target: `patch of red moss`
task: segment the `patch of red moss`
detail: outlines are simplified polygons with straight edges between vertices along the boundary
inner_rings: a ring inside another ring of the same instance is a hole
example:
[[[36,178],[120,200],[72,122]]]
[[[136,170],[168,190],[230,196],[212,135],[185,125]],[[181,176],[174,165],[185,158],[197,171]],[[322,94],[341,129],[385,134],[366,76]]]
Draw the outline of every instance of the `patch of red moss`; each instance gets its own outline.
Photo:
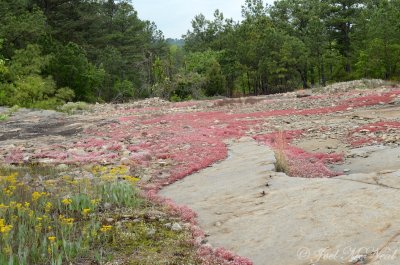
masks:
[[[375,143],[379,143],[383,141],[382,134],[387,133],[393,130],[400,131],[400,122],[394,121],[381,121],[361,126],[357,128],[350,132],[348,136],[348,140],[353,147],[359,147]]]
[[[343,154],[310,153],[300,148],[291,145],[292,140],[301,136],[303,132],[302,130],[295,130],[293,131],[288,131],[278,132],[255,136],[254,139],[272,147],[277,152],[282,152],[285,157],[288,166],[287,170],[288,170],[287,174],[294,177],[312,178],[333,177],[339,175],[339,172],[334,172],[327,167],[327,164],[339,162],[343,161]]]

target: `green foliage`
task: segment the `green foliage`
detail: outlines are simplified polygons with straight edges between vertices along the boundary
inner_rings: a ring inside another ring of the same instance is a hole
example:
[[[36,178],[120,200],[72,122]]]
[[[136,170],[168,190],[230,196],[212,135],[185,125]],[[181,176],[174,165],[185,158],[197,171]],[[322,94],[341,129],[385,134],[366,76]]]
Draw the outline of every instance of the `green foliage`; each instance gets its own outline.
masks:
[[[52,109],[66,101],[71,100],[74,95],[73,91],[67,88],[57,88],[55,83],[51,76],[43,77],[41,74],[43,69],[45,68],[49,61],[49,56],[42,56],[39,46],[35,45],[28,45],[26,49],[17,50],[12,58],[10,65],[6,67],[3,63],[2,71],[3,81],[0,85],[1,90],[0,97],[0,104],[11,106],[17,105],[30,108],[37,108]]]
[[[8,120],[9,116],[6,114],[0,114],[0,121],[4,121]]]
[[[70,114],[73,114],[78,111],[82,111],[89,110],[90,108],[88,104],[84,102],[69,102],[59,107],[58,106],[57,110]]]
[[[5,65],[5,61],[2,59],[0,59],[0,82],[4,82],[8,81],[11,77],[9,75],[9,68]]]
[[[77,44],[71,42],[64,46],[59,47],[49,64],[48,71],[54,78],[57,83],[58,87],[70,87],[74,92],[77,100],[82,100],[91,101],[95,91],[95,88],[103,82],[104,76],[104,72],[90,63],[87,58],[84,50]]]
[[[115,95],[114,100],[118,100],[122,101],[125,98],[133,98],[137,95],[137,91],[136,91],[132,82],[128,80],[125,80],[121,81],[117,80],[114,84],[113,91],[113,95]]]
[[[177,75],[175,81],[174,80],[173,90],[172,94],[177,96],[178,97],[182,100],[186,99],[190,97],[195,98],[201,98],[203,94],[203,90],[204,86],[206,83],[206,79],[204,76],[197,73],[189,72],[181,72],[183,73]]]
[[[206,60],[211,52],[224,54],[216,57],[225,80],[226,94],[264,94],[288,91],[301,87],[324,85],[328,82],[341,81],[362,78],[374,78],[395,79],[399,77],[400,13],[400,1],[375,1],[353,0],[349,1],[331,0],[326,1],[310,0],[301,0],[297,1],[287,0],[275,1],[272,6],[267,6],[263,0],[246,0],[242,8],[243,19],[239,24],[227,19],[217,10],[212,21],[198,14],[192,21],[192,29],[185,36],[185,50],[188,51],[186,69],[203,74],[205,69],[210,69],[213,64],[211,60]]]
[[[92,260],[97,256],[102,254],[103,249],[110,249],[113,245],[113,235],[121,231],[114,224],[105,220],[106,214],[110,215],[112,210],[119,208],[128,208],[132,211],[142,207],[142,199],[138,197],[134,181],[104,181],[101,177],[96,179],[75,179],[69,176],[57,177],[57,175],[47,176],[41,175],[41,178],[46,178],[45,191],[35,189],[36,185],[27,185],[16,172],[5,176],[0,176],[0,187],[2,191],[0,195],[0,244],[3,248],[0,252],[0,264],[54,264],[79,263],[79,259],[83,257],[88,260]],[[101,257],[99,263],[106,259]],[[137,180],[131,177],[130,180]]]
[[[14,113],[18,111],[20,107],[18,105],[14,105],[12,108],[8,109],[5,113],[1,113],[0,116],[0,121],[5,121],[9,119]]]
[[[169,47],[154,22],[140,20],[131,1],[75,1],[5,0],[0,2],[0,84],[0,104],[9,105],[21,100],[21,106],[30,107],[52,108],[70,100],[76,100],[89,102],[122,101],[140,97],[157,96],[173,100],[183,100],[189,97],[198,98],[204,96],[225,95],[268,94],[321,85],[331,82],[362,78],[399,79],[400,73],[400,21],[400,2],[396,0],[371,1],[359,0],[297,0],[280,0],[269,6],[262,0],[246,0],[242,8],[243,21],[235,22],[217,9],[210,20],[201,14],[194,17],[191,30],[186,33],[183,40],[168,40]],[[17,99],[9,99],[14,93]]]
[[[139,198],[136,190],[132,188],[132,186],[125,182],[115,182],[113,183],[106,183],[100,187],[100,192],[102,200],[106,203],[120,207],[135,207],[139,206],[142,202]]]
[[[218,62],[214,61],[207,73],[207,79],[205,87],[205,95],[208,96],[222,95],[225,94],[225,79],[221,72],[221,68]]]
[[[356,62],[357,72],[360,77],[369,77],[386,79],[399,77],[398,76],[400,72],[398,69],[400,64],[400,29],[399,27],[400,23],[399,19],[400,13],[399,9],[400,5],[400,1],[385,1],[380,2],[376,7],[367,11],[369,12],[364,15],[370,17],[367,23],[366,29],[359,33],[366,35],[363,47],[359,52],[358,61]]]
[[[7,58],[11,58],[14,54],[15,50],[19,50],[24,48],[29,44],[34,44],[46,33],[46,18],[41,10],[35,7],[33,8],[30,6],[29,1],[21,0],[4,0],[0,2],[0,10],[2,15],[0,17],[0,39],[3,39],[2,54]]]
[[[209,49],[209,50],[202,52],[197,52],[189,53],[186,57],[186,62],[185,60],[186,68],[189,72],[190,71],[196,72],[200,74],[204,74],[208,72],[211,67],[217,62],[219,57],[219,53],[215,51],[213,51]]]
[[[152,66],[156,58],[166,54],[166,44],[161,33],[154,23],[140,20],[133,6],[127,1],[61,1],[15,0],[0,1],[0,24],[0,87],[0,105],[12,105],[9,95],[15,92],[18,98],[11,101],[27,100],[27,96],[34,95],[28,102],[21,102],[20,106],[31,107],[52,108],[72,99],[93,102],[117,100],[121,101],[148,93],[146,88],[155,84]]]

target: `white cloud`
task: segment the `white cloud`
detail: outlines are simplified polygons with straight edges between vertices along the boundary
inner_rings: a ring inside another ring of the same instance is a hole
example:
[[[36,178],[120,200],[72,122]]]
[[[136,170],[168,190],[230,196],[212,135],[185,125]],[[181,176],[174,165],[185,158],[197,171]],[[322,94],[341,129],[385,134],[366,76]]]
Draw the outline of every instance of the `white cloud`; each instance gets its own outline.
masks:
[[[138,12],[140,18],[143,19],[153,21],[157,24],[158,28],[162,30],[166,38],[170,37],[173,38],[179,38],[191,28],[191,21],[195,15],[202,13],[208,18],[212,18],[215,10],[218,9],[222,12],[226,18],[232,18],[235,20],[240,20],[241,16],[241,7],[245,0],[168,0],[132,0],[133,5]],[[267,2],[272,2],[272,0]]]

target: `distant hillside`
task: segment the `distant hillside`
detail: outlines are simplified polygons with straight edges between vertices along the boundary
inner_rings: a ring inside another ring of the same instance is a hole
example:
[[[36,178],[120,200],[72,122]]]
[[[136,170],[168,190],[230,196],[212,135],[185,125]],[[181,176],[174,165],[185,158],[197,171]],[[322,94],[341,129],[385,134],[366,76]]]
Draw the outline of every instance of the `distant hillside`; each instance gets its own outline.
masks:
[[[183,46],[185,43],[184,39],[177,39],[167,38],[166,40],[168,44],[172,45],[176,45],[180,47],[184,47]]]

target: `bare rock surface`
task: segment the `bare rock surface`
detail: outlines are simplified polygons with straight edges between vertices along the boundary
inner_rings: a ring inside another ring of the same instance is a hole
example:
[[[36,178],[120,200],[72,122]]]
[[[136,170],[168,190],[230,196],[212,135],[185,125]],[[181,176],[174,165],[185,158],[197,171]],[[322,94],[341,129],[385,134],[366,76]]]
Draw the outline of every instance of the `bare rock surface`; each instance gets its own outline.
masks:
[[[350,173],[366,173],[377,172],[387,170],[396,170],[400,169],[400,147],[391,147],[378,145],[376,146],[368,146],[360,148],[353,149],[349,152],[348,157],[343,164],[336,165],[332,165],[332,168],[337,171],[342,171],[348,168]]]
[[[331,93],[340,92],[344,92],[356,89],[370,89],[375,88],[381,86],[385,84],[385,81],[380,79],[361,79],[363,80],[358,80],[342,82],[336,83],[329,85],[324,88],[323,87],[324,91]]]
[[[400,253],[397,253],[400,228],[400,171],[386,171],[381,173],[357,174],[330,179],[315,179],[295,178],[270,170],[274,162],[274,155],[272,151],[248,139],[243,139],[230,145],[230,155],[228,159],[165,188],[161,191],[162,195],[172,198],[179,204],[188,205],[199,214],[199,223],[209,235],[208,240],[213,246],[227,248],[252,259],[255,265],[312,264],[400,264]]]

